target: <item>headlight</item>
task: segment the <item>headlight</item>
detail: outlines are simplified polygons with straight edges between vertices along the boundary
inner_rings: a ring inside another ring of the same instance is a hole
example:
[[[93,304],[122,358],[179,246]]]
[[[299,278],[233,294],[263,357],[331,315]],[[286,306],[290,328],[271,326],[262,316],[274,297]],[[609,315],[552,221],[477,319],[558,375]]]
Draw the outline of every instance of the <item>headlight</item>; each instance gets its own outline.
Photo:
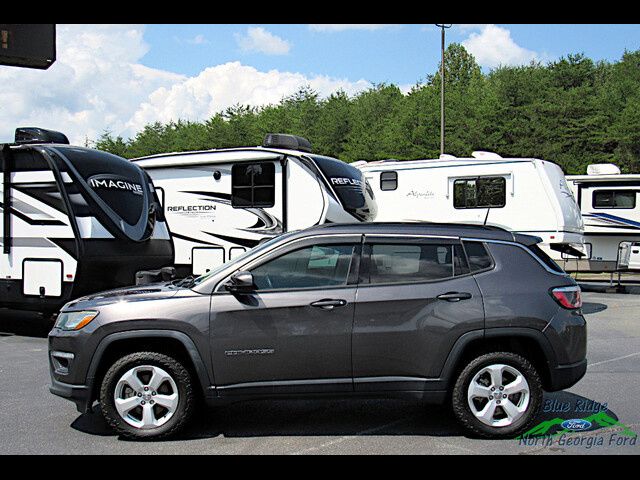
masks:
[[[91,322],[95,318],[96,318],[99,312],[95,311],[80,311],[76,312],[61,312],[58,316],[55,326],[57,328],[68,331],[81,329]]]

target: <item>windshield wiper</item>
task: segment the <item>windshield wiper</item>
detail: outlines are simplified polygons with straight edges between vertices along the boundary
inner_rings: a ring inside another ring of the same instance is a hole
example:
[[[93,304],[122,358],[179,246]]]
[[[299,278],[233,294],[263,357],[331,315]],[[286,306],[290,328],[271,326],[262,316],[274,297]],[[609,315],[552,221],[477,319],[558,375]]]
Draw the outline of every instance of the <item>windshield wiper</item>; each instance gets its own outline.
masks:
[[[182,279],[172,281],[171,284],[178,287],[183,287],[188,288],[192,286],[193,286],[197,277],[193,275],[190,275]]]

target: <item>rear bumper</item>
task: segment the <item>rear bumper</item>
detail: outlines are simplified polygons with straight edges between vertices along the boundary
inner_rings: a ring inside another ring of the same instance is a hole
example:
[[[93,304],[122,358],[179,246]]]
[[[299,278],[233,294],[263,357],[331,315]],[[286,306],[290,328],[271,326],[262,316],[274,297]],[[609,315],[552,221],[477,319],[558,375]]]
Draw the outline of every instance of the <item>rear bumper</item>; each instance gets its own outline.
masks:
[[[573,364],[563,365],[559,365],[551,369],[550,374],[550,378],[549,391],[557,391],[569,388],[574,385],[584,377],[587,369],[587,361],[586,358],[583,360]]]
[[[75,403],[78,412],[83,413],[90,411],[91,405],[91,391],[90,387],[83,385],[74,385],[66,384],[55,379],[52,374],[51,379],[51,386],[49,390],[53,394],[71,401]]]

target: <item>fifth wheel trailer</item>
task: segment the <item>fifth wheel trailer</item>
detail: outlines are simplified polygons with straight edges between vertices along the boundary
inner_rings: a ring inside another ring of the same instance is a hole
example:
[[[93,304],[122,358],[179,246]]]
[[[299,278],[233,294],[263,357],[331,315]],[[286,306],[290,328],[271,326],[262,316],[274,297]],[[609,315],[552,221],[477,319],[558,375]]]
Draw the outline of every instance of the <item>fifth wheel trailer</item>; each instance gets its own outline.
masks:
[[[306,139],[292,135],[268,134],[262,147],[246,147],[190,152],[162,154],[131,160],[147,171],[155,184],[174,241],[178,276],[201,275],[242,254],[263,241],[284,233],[326,223],[347,223],[372,220],[376,213],[376,200],[361,171],[339,160],[311,153],[311,145]]]
[[[611,272],[619,270],[640,270],[640,203],[638,199],[640,192],[640,174],[622,174],[617,166],[610,164],[595,164],[588,167],[587,175],[568,176],[567,180],[581,209],[585,225],[585,234],[586,256],[581,259],[564,255],[567,270],[595,272]]]
[[[21,128],[16,130],[15,143],[0,145],[0,210],[2,217],[0,229],[0,308],[22,309],[53,313],[68,301],[89,293],[135,284],[137,271],[173,265],[173,245],[151,180],[142,169],[122,158],[97,150],[71,146],[63,134],[36,128]]]
[[[377,221],[418,221],[464,223],[495,226],[512,231],[542,237],[541,247],[555,259],[561,259],[561,252],[583,255],[583,223],[581,215],[561,168],[552,162],[531,158],[504,158],[492,152],[473,152],[472,158],[458,158],[451,155],[444,155],[437,159],[410,161],[389,161],[357,162],[374,191],[378,204]]]

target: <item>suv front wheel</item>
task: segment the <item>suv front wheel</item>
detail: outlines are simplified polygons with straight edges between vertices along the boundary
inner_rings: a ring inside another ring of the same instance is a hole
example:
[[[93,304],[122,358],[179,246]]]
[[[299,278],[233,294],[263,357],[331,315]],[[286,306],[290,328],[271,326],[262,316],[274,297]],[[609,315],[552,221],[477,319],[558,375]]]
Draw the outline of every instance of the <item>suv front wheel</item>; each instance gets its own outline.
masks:
[[[186,425],[194,408],[193,384],[190,373],[181,362],[167,355],[151,352],[140,352],[127,355],[117,361],[109,368],[102,381],[99,400],[102,412],[108,424],[122,435],[134,439],[167,437],[175,434]]]
[[[487,438],[512,438],[528,430],[532,425],[536,418],[542,403],[543,393],[540,377],[535,367],[525,358],[517,354],[505,352],[497,352],[483,355],[473,360],[458,376],[452,395],[453,410],[457,418],[470,433]]]

